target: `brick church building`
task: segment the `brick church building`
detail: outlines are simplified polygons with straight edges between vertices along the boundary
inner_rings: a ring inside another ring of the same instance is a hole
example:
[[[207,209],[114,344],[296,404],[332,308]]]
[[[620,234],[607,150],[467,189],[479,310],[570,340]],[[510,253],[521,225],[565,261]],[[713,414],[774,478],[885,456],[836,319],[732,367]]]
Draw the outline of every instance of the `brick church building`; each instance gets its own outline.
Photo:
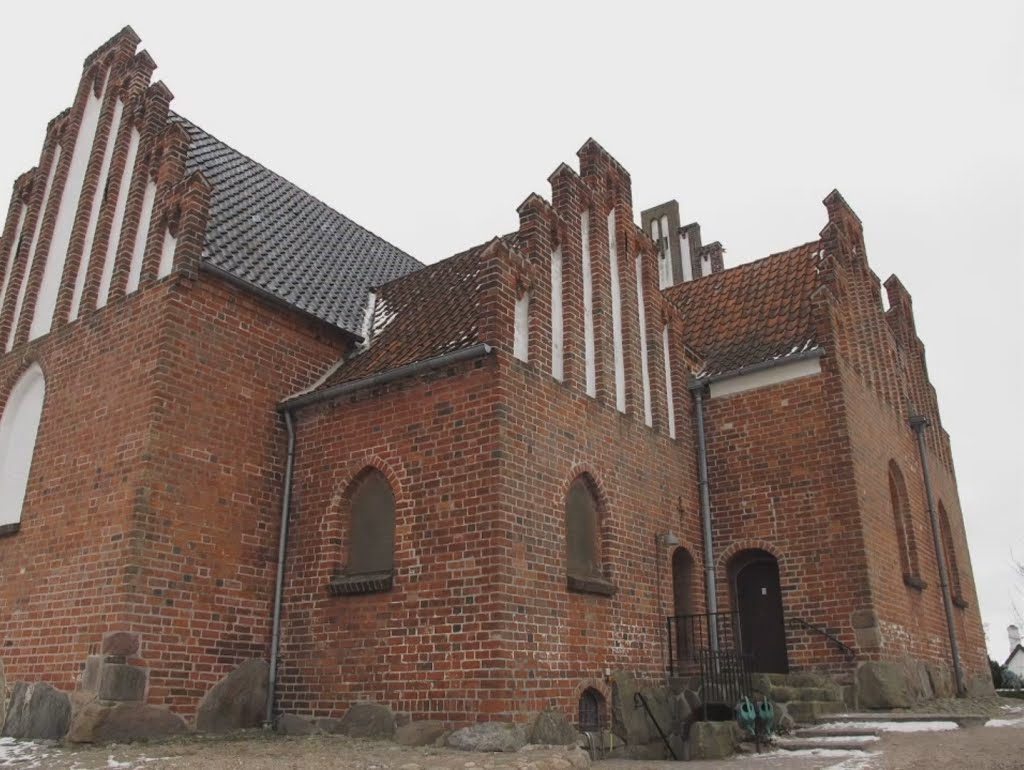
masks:
[[[140,698],[193,720],[206,693],[248,661],[268,661],[272,712],[337,718],[355,701],[377,701],[419,719],[520,721],[551,707],[578,721],[591,705],[602,720],[616,671],[657,682],[676,672],[696,645],[733,646],[760,672],[818,671],[855,685],[872,666],[900,666],[918,696],[983,688],[988,666],[952,460],[906,289],[894,275],[882,285],[867,261],[860,219],[837,191],[825,197],[824,228],[810,243],[726,270],[721,244],[703,245],[697,225],[683,225],[674,201],[635,215],[629,173],[593,139],[551,174],[549,197],[531,193],[519,206],[520,228],[430,266],[421,263],[170,110],[171,90],[150,78],[156,65],[128,27],[88,56],[74,103],[49,123],[38,164],[15,180],[0,248],[0,682],[42,682],[69,693],[90,686],[86,662],[111,652],[140,676]]]

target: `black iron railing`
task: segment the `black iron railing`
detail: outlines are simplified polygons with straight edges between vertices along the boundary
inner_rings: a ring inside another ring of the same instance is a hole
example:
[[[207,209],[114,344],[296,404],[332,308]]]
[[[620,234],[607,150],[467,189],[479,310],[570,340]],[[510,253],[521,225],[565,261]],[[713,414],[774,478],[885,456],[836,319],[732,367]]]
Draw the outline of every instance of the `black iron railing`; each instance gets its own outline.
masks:
[[[752,679],[752,657],[734,649],[713,651],[709,650],[700,651],[698,655],[701,686],[701,699],[705,706],[705,718],[707,718],[708,706],[712,704],[721,704],[731,709],[745,696],[750,698],[753,694]]]
[[[837,647],[844,655],[846,662],[851,663],[856,659],[856,652],[833,634],[823,628],[818,627],[799,617],[791,617],[789,622],[791,626],[798,626],[807,629],[824,637]]]
[[[742,645],[738,612],[718,612],[671,616],[667,618],[668,644],[668,670],[670,675],[683,675],[699,673],[701,663],[700,653],[704,651],[731,650],[738,653],[742,651]]]

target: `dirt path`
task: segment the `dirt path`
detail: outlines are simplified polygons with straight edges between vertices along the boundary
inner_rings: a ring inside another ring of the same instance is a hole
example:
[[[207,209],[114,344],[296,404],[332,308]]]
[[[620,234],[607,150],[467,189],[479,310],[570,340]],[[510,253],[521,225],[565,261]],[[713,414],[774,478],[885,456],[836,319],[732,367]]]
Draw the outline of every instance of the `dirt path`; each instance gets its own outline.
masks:
[[[339,736],[281,737],[256,733],[229,738],[192,737],[163,744],[68,748],[0,739],[0,770],[13,770],[265,770],[584,770],[591,765],[584,752],[531,747],[515,754],[477,754],[437,748],[405,748],[389,742],[360,741]],[[885,733],[869,752],[828,752],[815,754],[775,752],[693,764],[701,770],[944,770],[1024,770],[1024,707],[1005,708],[988,726],[937,732]],[[593,770],[678,770],[678,763],[613,760],[593,763]]]

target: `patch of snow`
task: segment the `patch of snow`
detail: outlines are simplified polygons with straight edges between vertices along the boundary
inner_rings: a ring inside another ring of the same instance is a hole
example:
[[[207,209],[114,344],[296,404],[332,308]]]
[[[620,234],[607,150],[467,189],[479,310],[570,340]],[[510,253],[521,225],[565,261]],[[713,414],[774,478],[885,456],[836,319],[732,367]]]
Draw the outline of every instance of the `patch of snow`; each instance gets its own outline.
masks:
[[[1020,717],[1015,719],[989,719],[985,726],[990,727],[1024,727],[1024,717]]]
[[[397,316],[397,310],[391,309],[385,299],[379,299],[376,303],[372,328],[370,336],[371,340],[375,338],[387,328],[394,320]]]
[[[858,750],[810,748],[805,749],[765,752],[757,754],[742,755],[746,759],[756,759],[769,760],[783,758],[839,758],[848,761],[854,760],[869,761],[874,757],[879,756],[878,752],[867,752]],[[836,770],[842,766],[842,770],[853,770],[870,767],[874,765],[855,764],[847,766],[845,762],[831,767],[830,770]]]
[[[360,335],[363,339],[358,347],[360,352],[366,351],[371,344],[373,320],[376,303],[376,290],[370,289],[367,294],[367,302],[364,311],[364,315],[360,330]]]
[[[821,727],[844,729],[857,728],[881,730],[888,732],[902,732],[906,733],[956,730],[960,728],[956,722],[950,721],[879,721],[875,722],[833,722]]]
[[[841,758],[858,757],[866,753],[859,750],[843,749],[833,749],[809,748],[805,749],[791,750],[786,752],[785,757],[834,757]]]
[[[107,767],[110,768],[126,768],[130,767],[131,763],[127,761],[123,762],[120,762],[114,759],[113,755],[108,756]]]
[[[819,736],[814,736],[808,735],[807,738],[812,739],[817,742],[837,742],[841,743],[860,742],[870,742],[880,740],[879,736],[869,735],[847,736],[835,736],[831,735]]]
[[[850,757],[836,764],[828,766],[825,770],[869,770],[880,767],[873,761],[878,756],[877,752],[859,757]]]
[[[42,750],[43,747],[35,743],[19,741],[12,738],[0,738],[0,767],[38,768],[44,767],[43,760],[49,755]]]

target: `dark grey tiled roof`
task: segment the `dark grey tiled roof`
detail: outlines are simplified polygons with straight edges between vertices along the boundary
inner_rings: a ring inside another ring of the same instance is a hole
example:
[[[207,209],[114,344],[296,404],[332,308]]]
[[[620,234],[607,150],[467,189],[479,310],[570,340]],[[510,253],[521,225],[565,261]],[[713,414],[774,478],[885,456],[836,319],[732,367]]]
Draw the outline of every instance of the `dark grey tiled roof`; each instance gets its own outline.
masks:
[[[421,263],[291,183],[203,131],[186,119],[172,113],[171,120],[180,124],[191,137],[185,172],[201,171],[213,188],[203,255],[212,265],[264,290],[295,307],[353,333],[360,334],[369,289],[421,268]]]

